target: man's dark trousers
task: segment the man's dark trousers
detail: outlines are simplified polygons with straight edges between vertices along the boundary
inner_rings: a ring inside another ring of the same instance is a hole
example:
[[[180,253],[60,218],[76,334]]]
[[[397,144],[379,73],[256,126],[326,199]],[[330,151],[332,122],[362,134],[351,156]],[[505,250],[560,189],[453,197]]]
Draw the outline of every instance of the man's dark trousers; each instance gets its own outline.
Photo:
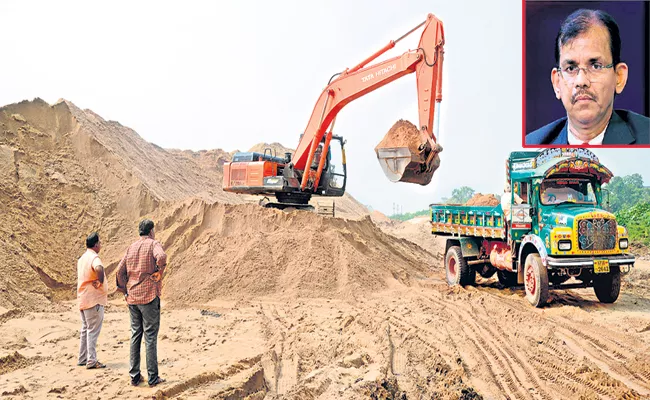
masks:
[[[160,300],[157,296],[152,302],[142,305],[129,305],[131,328],[130,361],[130,369],[129,373],[132,380],[137,379],[140,374],[140,351],[142,338],[144,334],[146,349],[146,359],[148,378],[148,383],[151,384],[155,382],[158,377],[157,348],[157,340],[160,324]]]

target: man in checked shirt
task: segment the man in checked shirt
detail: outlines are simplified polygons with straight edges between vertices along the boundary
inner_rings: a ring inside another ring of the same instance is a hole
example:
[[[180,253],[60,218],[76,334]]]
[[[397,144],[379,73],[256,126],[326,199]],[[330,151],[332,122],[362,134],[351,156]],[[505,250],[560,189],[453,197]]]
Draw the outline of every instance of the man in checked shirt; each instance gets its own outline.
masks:
[[[160,243],[155,240],[154,224],[152,220],[145,219],[140,222],[139,227],[140,238],[129,246],[125,255],[118,265],[117,276],[117,289],[124,292],[129,308],[131,328],[130,361],[130,372],[132,386],[138,386],[142,379],[140,372],[140,351],[142,338],[144,333],[146,349],[146,360],[149,386],[155,386],[166,381],[158,375],[157,350],[157,340],[160,324],[160,307],[161,281],[165,269],[167,257]]]

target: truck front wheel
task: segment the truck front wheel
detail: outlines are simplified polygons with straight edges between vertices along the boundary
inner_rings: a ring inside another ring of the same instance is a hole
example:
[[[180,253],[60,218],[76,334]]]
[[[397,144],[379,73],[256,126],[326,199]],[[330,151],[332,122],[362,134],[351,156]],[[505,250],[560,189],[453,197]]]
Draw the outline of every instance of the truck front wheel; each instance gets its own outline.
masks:
[[[614,303],[617,299],[619,295],[621,282],[620,268],[617,266],[611,266],[611,271],[606,274],[594,274],[593,283],[594,291],[599,301],[603,303]]]
[[[531,304],[536,307],[541,307],[546,304],[549,296],[549,287],[547,269],[542,263],[540,255],[536,253],[531,253],[526,258],[524,268],[524,278],[526,297]]]
[[[459,285],[472,285],[475,281],[476,273],[467,263],[467,261],[462,256],[461,250],[459,246],[451,246],[448,250],[445,257],[445,261],[446,277],[447,281],[450,286]]]

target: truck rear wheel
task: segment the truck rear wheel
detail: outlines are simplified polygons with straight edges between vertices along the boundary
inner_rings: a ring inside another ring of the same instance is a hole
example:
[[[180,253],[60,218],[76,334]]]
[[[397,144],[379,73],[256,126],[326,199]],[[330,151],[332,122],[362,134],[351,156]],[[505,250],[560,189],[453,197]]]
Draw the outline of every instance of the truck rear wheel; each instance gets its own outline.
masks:
[[[475,282],[476,273],[467,263],[467,261],[462,256],[461,250],[459,246],[451,246],[446,253],[445,261],[446,277],[447,281],[450,286],[459,285],[473,285]]]
[[[619,297],[621,280],[620,269],[618,266],[611,266],[611,271],[606,274],[594,274],[593,283],[594,291],[599,301],[603,303],[614,303]]]
[[[526,295],[527,300],[535,307],[541,307],[546,304],[549,296],[549,287],[547,269],[542,263],[540,255],[536,253],[531,253],[526,258],[524,268],[524,279]]]
[[[498,270],[497,275],[499,283],[505,287],[509,287],[517,285],[517,273],[502,270]]]

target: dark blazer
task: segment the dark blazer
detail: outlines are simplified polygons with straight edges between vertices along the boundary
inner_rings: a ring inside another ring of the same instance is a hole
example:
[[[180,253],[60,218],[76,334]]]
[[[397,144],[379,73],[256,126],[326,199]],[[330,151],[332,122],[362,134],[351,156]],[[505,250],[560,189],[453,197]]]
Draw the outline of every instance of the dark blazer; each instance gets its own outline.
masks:
[[[646,145],[650,144],[650,119],[642,115],[626,110],[614,110],[605,134],[602,145]],[[567,117],[564,117],[534,131],[527,134],[525,140],[527,145],[543,144],[560,145],[568,145]]]

